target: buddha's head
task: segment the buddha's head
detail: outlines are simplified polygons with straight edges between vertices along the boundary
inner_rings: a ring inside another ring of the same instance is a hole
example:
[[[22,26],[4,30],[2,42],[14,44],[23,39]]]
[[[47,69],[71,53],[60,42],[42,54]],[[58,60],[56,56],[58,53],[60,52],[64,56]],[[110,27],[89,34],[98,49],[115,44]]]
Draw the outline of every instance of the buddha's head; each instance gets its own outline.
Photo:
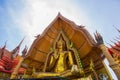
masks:
[[[60,38],[57,43],[57,48],[59,49],[63,49],[64,47],[65,42],[64,41],[62,38]]]

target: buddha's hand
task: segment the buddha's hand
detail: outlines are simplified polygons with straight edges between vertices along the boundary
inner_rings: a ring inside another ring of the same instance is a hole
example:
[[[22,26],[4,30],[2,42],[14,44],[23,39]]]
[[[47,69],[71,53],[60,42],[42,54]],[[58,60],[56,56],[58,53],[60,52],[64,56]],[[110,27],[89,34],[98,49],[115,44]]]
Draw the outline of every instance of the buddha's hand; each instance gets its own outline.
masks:
[[[74,74],[75,74],[79,73],[79,69],[78,69],[77,65],[73,65],[71,69],[71,73]]]
[[[59,50],[55,49],[54,54],[54,58],[57,59],[58,57],[58,51]]]

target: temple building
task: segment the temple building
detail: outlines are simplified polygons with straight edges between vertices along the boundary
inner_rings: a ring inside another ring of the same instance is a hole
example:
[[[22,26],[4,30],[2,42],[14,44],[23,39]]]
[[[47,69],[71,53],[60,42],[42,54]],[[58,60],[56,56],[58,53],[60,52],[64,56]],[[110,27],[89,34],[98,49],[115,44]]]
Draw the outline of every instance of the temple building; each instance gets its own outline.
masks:
[[[6,44],[1,48],[0,49],[0,79],[3,78],[10,78],[11,75],[15,68],[18,63],[21,56],[19,54],[20,44],[21,46],[22,40],[21,42],[16,48],[11,51],[8,51],[6,48]],[[19,75],[22,75],[24,72],[24,67],[21,67],[18,72]]]
[[[0,51],[1,51],[0,58],[0,70],[6,73],[7,71],[11,74],[10,79],[14,79],[18,78],[20,73],[22,73],[22,77],[25,78],[30,78],[34,79],[35,78],[51,80],[57,79],[59,80],[63,79],[72,80],[112,80],[115,78],[112,78],[104,62],[103,63],[104,58],[107,58],[109,62],[109,66],[113,69],[119,80],[120,78],[120,66],[111,55],[108,51],[108,50],[114,53],[113,48],[107,49],[107,48],[104,44],[104,42],[102,36],[97,32],[95,32],[94,37],[95,35],[95,39],[91,36],[89,32],[85,29],[85,26],[80,25],[82,26],[77,25],[72,21],[64,17],[59,13],[58,14],[54,20],[48,26],[44,31],[42,34],[38,35],[32,44],[29,50],[27,52],[27,47],[25,47],[23,51],[21,56],[17,56],[16,52],[17,53],[23,40],[21,42],[12,52],[7,51],[4,46]],[[115,49],[118,49],[118,45],[117,43]],[[8,63],[7,68],[5,64],[6,61]],[[5,55],[7,56],[5,58],[4,54]],[[24,68],[22,68],[23,66],[24,64]],[[8,64],[10,63],[11,65]],[[24,70],[24,75],[23,73]]]
[[[108,49],[104,48],[103,49],[104,45],[99,45],[104,43],[103,42],[101,38],[102,38],[99,33],[96,32],[95,36],[96,40],[96,42],[94,39],[90,34],[85,28],[86,27],[77,25],[72,21],[64,17],[59,13],[57,16],[51,23],[44,31],[44,32],[35,39],[28,52],[28,54],[24,60],[23,63],[27,65],[26,74],[26,78],[34,78],[57,77],[61,77],[69,79],[76,79],[83,80],[81,79],[92,80],[92,79],[99,80],[103,80],[103,78],[110,80],[112,80],[112,78],[104,63],[103,62],[104,57],[107,56],[107,57],[111,56],[105,51]],[[112,62],[111,57],[108,60]],[[105,56],[104,55],[103,57],[103,52],[105,52]]]

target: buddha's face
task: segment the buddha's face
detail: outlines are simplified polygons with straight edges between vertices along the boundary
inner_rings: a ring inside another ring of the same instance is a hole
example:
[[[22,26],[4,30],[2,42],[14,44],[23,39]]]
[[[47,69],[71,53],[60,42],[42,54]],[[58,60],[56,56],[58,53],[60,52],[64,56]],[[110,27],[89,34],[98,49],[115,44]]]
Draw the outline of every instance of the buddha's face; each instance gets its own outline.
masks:
[[[63,41],[59,40],[61,41],[58,41],[57,46],[58,49],[62,49],[63,47]]]

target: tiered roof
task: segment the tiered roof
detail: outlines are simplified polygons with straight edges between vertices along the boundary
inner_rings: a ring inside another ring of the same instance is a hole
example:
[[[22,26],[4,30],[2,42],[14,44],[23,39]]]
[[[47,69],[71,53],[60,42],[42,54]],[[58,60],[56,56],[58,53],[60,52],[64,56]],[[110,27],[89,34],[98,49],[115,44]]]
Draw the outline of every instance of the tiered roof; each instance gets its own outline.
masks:
[[[120,63],[120,39],[119,41],[120,38],[117,38],[116,41],[118,42],[112,42],[115,44],[113,45],[110,44],[110,45],[112,47],[108,48],[108,52],[109,51],[111,55],[115,60],[116,61],[119,63]],[[120,30],[118,29],[117,30],[120,34]]]
[[[6,43],[3,48],[0,48],[0,72],[11,74],[14,70],[19,61],[21,56],[17,53],[19,53],[20,46],[23,40],[22,40],[20,44],[14,49],[13,48],[13,52],[12,50],[11,52],[6,49]],[[18,73],[21,74],[24,72],[24,68],[21,67]],[[16,57],[15,55],[16,53]]]

